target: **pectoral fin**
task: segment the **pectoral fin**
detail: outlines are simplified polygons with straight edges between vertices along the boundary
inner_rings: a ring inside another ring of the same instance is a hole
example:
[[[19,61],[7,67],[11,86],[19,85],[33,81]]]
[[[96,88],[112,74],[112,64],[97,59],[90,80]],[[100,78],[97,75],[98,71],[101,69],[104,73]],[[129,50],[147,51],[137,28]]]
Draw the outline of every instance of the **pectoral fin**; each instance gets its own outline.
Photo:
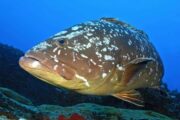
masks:
[[[143,107],[144,105],[144,101],[141,95],[138,91],[134,90],[128,90],[130,91],[125,91],[115,94],[112,95],[117,98],[128,102],[138,106]]]
[[[145,68],[148,63],[149,62],[153,60],[154,59],[148,58],[138,58],[131,61],[131,62],[126,65],[125,64],[125,69],[122,79],[123,84],[126,85],[134,82],[132,81],[135,81],[135,78],[134,77],[141,71]]]

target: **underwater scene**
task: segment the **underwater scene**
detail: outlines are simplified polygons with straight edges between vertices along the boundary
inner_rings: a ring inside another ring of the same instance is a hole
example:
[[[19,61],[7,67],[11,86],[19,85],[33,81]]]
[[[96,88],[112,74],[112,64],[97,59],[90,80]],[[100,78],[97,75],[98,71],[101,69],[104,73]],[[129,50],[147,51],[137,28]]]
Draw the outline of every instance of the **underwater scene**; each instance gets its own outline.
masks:
[[[47,0],[32,0],[28,1],[14,0],[1,0],[0,3],[0,99],[0,120],[180,120],[180,75],[179,71],[180,61],[180,29],[180,1],[176,0],[136,0],[69,0],[55,0],[51,1]]]

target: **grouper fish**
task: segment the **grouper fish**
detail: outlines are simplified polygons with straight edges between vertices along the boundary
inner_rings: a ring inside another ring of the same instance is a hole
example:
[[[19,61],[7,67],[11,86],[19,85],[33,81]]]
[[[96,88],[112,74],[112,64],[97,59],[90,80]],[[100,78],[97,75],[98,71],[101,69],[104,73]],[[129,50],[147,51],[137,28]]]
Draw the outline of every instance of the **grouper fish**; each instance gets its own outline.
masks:
[[[146,33],[133,27],[130,25],[113,18],[101,18],[101,19],[90,21],[75,25],[56,34],[52,36],[48,39],[42,42],[28,50],[24,56],[20,58],[19,63],[22,68],[34,76],[44,81],[57,87],[66,88],[75,91],[79,93],[90,95],[98,95],[103,96],[110,95],[122,100],[132,103],[139,106],[143,106],[144,103],[143,98],[137,90],[139,88],[158,88],[161,84],[164,71],[162,62],[160,57],[158,53],[155,48],[150,41]]]

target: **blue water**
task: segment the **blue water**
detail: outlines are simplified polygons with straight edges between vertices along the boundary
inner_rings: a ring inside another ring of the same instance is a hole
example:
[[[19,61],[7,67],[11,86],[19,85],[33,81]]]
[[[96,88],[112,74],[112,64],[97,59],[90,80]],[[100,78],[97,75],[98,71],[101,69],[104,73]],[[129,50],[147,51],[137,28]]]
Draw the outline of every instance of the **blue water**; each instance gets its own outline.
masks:
[[[164,63],[165,67],[165,73],[164,80],[168,85],[170,89],[178,89],[180,92],[180,71],[179,73],[180,65],[180,9],[180,0],[68,0],[23,0],[0,0],[0,42],[8,44],[18,48],[24,51],[28,50],[30,48],[39,42],[60,31],[75,24],[86,21],[96,19],[103,17],[114,17],[131,24],[136,27],[145,31],[149,36],[151,40],[159,52]]]

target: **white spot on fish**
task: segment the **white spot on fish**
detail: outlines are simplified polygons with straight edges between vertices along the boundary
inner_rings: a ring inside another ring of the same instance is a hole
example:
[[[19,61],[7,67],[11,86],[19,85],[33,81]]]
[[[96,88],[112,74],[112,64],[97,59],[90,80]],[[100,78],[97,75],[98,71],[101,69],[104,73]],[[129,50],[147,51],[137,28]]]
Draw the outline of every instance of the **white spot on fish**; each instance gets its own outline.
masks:
[[[138,76],[140,77],[142,74],[142,72],[140,72]]]
[[[91,43],[88,43],[86,46],[86,48],[90,48],[91,47]]]
[[[153,71],[152,67],[151,69],[150,67],[149,75],[151,75]]]
[[[60,55],[61,51],[62,50],[58,50],[58,55]]]
[[[96,65],[96,62],[92,59],[90,59],[91,62],[95,65]]]
[[[79,29],[80,27],[79,26],[76,26],[72,27],[72,31],[73,29],[74,31]]]
[[[88,73],[91,73],[92,71],[92,69],[88,69]]]
[[[59,36],[67,33],[67,31],[62,31],[58,33],[53,36]]]
[[[89,39],[88,36],[84,36],[84,38]]]
[[[122,58],[126,60],[128,57],[125,55],[121,56],[124,57]]]
[[[96,54],[99,58],[103,57],[101,56],[103,55],[98,52],[96,52]]]
[[[90,33],[87,33],[87,36],[92,36],[94,34]]]
[[[53,38],[53,40],[64,39],[62,38],[70,39],[75,37],[81,35],[87,31],[81,30],[79,31],[72,32],[64,36],[57,37]]]
[[[102,51],[105,52],[107,51],[107,48],[103,48]]]
[[[95,26],[96,24],[94,22],[88,21],[86,24],[88,25]]]
[[[72,57],[73,55],[73,62],[77,61],[76,60],[75,57],[75,53],[73,51],[72,55],[73,53]]]
[[[54,59],[55,62],[59,62],[59,60],[58,60],[56,55],[52,56],[49,56]]]
[[[116,30],[115,28],[116,32],[119,32],[119,29],[116,28]]]
[[[102,42],[100,41],[99,40],[96,44],[97,48],[99,46],[102,46]]]
[[[107,60],[114,60],[114,57],[113,57],[109,55],[104,55],[104,59]]]
[[[52,47],[52,45],[48,43],[45,41],[46,42],[41,42],[41,43],[33,47],[32,50],[36,52],[36,51],[43,50],[47,49],[48,47]]]
[[[145,51],[144,50],[144,47],[142,46],[140,46],[141,52]]]
[[[104,66],[101,65],[98,65],[100,68]]]
[[[104,39],[103,43],[107,45],[109,45],[110,41],[107,37],[104,37]]]
[[[82,54],[81,53],[81,57],[86,58],[88,58],[86,55]]]
[[[118,69],[118,70],[123,71],[126,69],[124,67],[119,65],[118,63],[116,66]]]
[[[36,68],[41,64],[37,61],[34,61],[31,65],[32,68]]]
[[[126,30],[123,32],[126,32],[124,33],[128,35],[129,34]]]
[[[128,45],[132,45],[132,42],[129,38],[128,43]]]
[[[57,47],[53,49],[53,52],[56,52],[58,49],[58,47]]]
[[[60,61],[58,59],[54,59],[54,61],[58,63]]]
[[[102,78],[105,78],[107,75],[107,73],[102,73]]]
[[[88,80],[82,76],[81,76],[77,74],[75,76],[79,79],[83,81],[87,87],[90,87]]]
[[[112,49],[117,50],[118,50],[118,47],[114,45],[111,45]]]
[[[91,33],[92,32],[96,31],[94,29],[90,29]]]
[[[54,65],[53,69],[56,70],[57,70],[58,66],[59,65]]]

